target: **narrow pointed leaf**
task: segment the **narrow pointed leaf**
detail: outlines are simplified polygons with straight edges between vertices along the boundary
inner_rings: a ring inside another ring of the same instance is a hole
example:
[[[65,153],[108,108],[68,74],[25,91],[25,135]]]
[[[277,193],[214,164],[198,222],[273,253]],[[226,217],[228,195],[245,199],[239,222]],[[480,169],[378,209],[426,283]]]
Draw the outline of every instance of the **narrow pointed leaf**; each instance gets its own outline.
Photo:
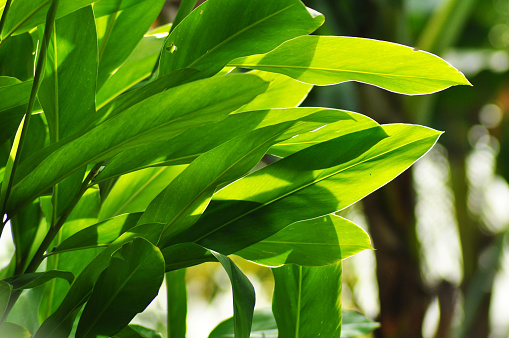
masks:
[[[111,337],[114,338],[161,338],[164,336],[158,332],[154,330],[144,327],[140,325],[128,325],[121,331],[113,336]]]
[[[5,77],[1,76],[0,79],[0,96],[2,99],[0,102],[0,114],[3,115],[6,110],[23,105],[27,103],[29,98],[31,89],[33,82],[32,80],[22,82],[12,77]]]
[[[294,223],[273,235],[234,254],[260,264],[271,266],[280,266],[284,264],[296,264],[306,266],[319,266],[331,264],[351,256],[363,250],[371,248],[369,237],[364,230],[346,219],[332,215]]]
[[[36,197],[61,180],[87,164],[100,162],[112,157],[124,150],[131,149],[149,141],[169,139],[188,128],[213,122],[223,119],[232,111],[251,100],[267,88],[267,83],[253,75],[241,74],[207,79],[186,84],[152,96],[105,121],[78,138],[69,141],[63,140],[62,144],[55,144],[56,149],[48,147],[38,156],[34,155],[38,161],[25,161],[19,168],[20,181],[15,183],[9,201],[8,211],[13,212]]]
[[[302,36],[286,42],[274,50],[266,54],[248,56],[231,61],[230,66],[281,73],[306,83],[321,85],[329,85],[349,81],[355,81],[374,85],[398,93],[412,95],[433,93],[455,85],[466,85],[470,84],[463,74],[446,62],[435,55],[409,47],[388,42],[361,38],[329,36]]]
[[[249,280],[233,262],[231,259],[218,253],[212,252],[212,253],[221,264],[229,276],[232,286],[234,309],[234,327],[235,337],[242,338],[249,338],[251,330],[253,314],[255,303],[255,291]]]
[[[74,281],[74,276],[71,272],[67,271],[53,270],[48,270],[50,271],[31,273],[27,273],[9,278],[4,281],[12,285],[13,290],[30,289],[41,285],[55,278],[60,278],[66,280],[70,284]]]
[[[101,18],[98,20],[103,24],[98,24],[99,50],[99,64],[97,85],[99,89],[118,67],[120,67],[132,52],[148,30],[157,17],[164,3],[164,0],[147,0],[138,2],[138,4],[128,7],[123,10]]]
[[[135,238],[132,242],[124,245],[112,255],[109,266],[100,275],[95,285],[92,293],[83,311],[77,328],[76,337],[94,337],[98,334],[112,336],[126,326],[136,314],[144,310],[158,293],[164,277],[164,259],[159,249],[143,238]]]
[[[165,259],[165,269],[167,272],[175,270],[189,267],[203,263],[208,262],[216,261],[216,259],[209,250],[195,243],[182,243],[166,247],[161,250]]]
[[[279,332],[279,338],[330,337],[340,338],[341,334],[341,284],[342,266],[339,262],[335,264],[321,267],[305,267],[294,265],[287,265],[273,270],[275,285],[272,308]]]
[[[111,243],[127,231],[134,227],[141,216],[141,213],[134,213],[132,214],[126,214],[117,216],[93,225],[87,227],[77,232],[66,239],[53,250],[52,253],[57,253],[66,251],[84,249],[101,245],[105,245]]]
[[[323,16],[315,12],[308,12],[303,4],[297,0],[284,0],[272,2],[257,0],[245,2],[225,0],[209,0],[201,5],[184,19],[170,34],[161,55],[159,74],[163,75],[180,68],[194,68],[212,74],[217,72],[230,61],[235,58],[252,54],[268,52],[286,40],[299,36],[311,33],[323,23]]]
[[[227,255],[257,242],[277,232],[291,223],[332,213],[342,209],[355,202],[388,182],[401,173],[430,149],[441,134],[434,130],[418,126],[408,125],[385,125],[382,130],[372,128],[345,135],[305,149],[245,177],[224,188],[215,195],[202,218],[175,242],[192,241]]]

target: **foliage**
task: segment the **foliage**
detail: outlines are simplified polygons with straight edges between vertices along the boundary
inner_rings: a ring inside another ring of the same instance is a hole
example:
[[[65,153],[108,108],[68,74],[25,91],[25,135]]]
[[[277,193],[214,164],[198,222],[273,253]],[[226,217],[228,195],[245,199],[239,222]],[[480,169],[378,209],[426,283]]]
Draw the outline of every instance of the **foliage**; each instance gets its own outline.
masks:
[[[33,332],[35,337],[91,336],[158,336],[151,330],[127,324],[154,299],[166,273],[169,304],[185,304],[184,274],[176,271],[207,261],[219,261],[230,277],[234,299],[233,335],[248,338],[252,328],[274,330],[274,319],[280,336],[341,335],[341,260],[372,246],[366,233],[353,223],[334,214],[387,183],[425,154],[437,142],[440,132],[421,126],[398,124],[380,125],[362,114],[326,108],[297,108],[313,86],[356,80],[403,94],[426,94],[468,82],[461,73],[435,55],[401,45],[375,40],[327,36],[308,36],[324,22],[323,15],[294,0],[272,2],[254,1],[209,0],[192,11],[195,1],[184,1],[174,26],[163,26],[144,35],[164,4],[161,0],[130,1],[98,0],[8,1],[4,6],[0,28],[0,56],[7,61],[0,78],[0,118],[2,122],[1,214],[10,222],[15,250],[11,263],[1,271],[0,332]],[[229,257],[231,253],[274,268],[275,288],[273,314],[254,315],[255,294],[251,283]],[[169,337],[183,336],[185,315],[169,311]],[[357,317],[344,314],[350,332],[366,332],[376,326]],[[259,169],[255,167],[267,155],[276,161]]]

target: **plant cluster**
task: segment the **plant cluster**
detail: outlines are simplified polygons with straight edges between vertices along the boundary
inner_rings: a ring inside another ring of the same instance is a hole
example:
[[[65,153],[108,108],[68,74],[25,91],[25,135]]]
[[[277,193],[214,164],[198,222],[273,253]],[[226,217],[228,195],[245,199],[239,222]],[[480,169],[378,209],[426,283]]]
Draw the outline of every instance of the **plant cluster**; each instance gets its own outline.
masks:
[[[231,280],[235,315],[212,331],[210,337],[249,337],[252,331],[269,337],[343,337],[371,330],[376,325],[341,309],[341,260],[371,247],[368,235],[354,223],[335,214],[393,179],[427,152],[437,142],[440,132],[418,125],[396,124],[381,125],[362,114],[335,109],[298,107],[314,85],[330,85],[354,80],[406,95],[426,94],[468,82],[462,74],[437,56],[402,45],[362,38],[309,35],[323,23],[325,17],[296,0],[208,0],[193,10],[196,0],[184,0],[173,23],[147,32],[161,10],[165,0],[7,0],[0,21],[0,143],[2,228],[10,221],[15,252],[10,264],[0,271],[0,334],[5,336],[66,337],[125,336],[134,337],[158,336],[155,331],[128,323],[155,298],[166,276],[169,314],[168,336],[185,336],[185,268],[213,260],[221,263]],[[255,292],[249,280],[227,255],[233,255],[273,268],[275,286],[272,311],[254,312]],[[266,154],[277,160],[261,168],[255,167]]]

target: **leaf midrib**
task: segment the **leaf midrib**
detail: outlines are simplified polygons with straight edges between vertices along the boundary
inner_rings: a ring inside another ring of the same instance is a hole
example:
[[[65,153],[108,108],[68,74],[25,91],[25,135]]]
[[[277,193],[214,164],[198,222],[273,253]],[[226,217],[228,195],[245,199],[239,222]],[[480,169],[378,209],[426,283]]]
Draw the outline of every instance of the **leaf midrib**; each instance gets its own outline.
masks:
[[[362,74],[375,76],[379,76],[400,79],[398,78],[419,79],[438,81],[441,81],[449,83],[457,83],[457,82],[447,79],[432,77],[418,76],[412,75],[398,74],[367,71],[354,70],[337,68],[330,68],[310,66],[299,66],[287,65],[251,64],[244,63],[234,64],[230,63],[227,65],[236,67],[256,69],[261,68],[291,69],[305,70],[316,71],[324,71],[336,73],[345,73]]]

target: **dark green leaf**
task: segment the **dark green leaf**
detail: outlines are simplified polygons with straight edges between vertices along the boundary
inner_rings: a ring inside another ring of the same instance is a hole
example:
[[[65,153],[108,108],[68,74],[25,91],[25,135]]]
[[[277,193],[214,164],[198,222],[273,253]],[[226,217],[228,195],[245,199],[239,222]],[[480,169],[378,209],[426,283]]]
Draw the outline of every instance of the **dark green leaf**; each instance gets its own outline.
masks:
[[[161,250],[165,259],[165,271],[171,271],[197,265],[206,262],[216,261],[216,259],[209,250],[195,243],[181,243],[164,248]]]
[[[62,302],[55,312],[44,321],[35,335],[36,338],[43,337],[67,337],[71,331],[74,321],[83,304],[88,300],[97,280],[103,271],[108,267],[113,253],[119,249],[123,244],[132,242],[134,238],[141,237],[147,239],[152,243],[157,243],[164,226],[158,224],[146,224],[142,226],[135,227],[126,232],[99,254],[83,271],[75,280]]]
[[[272,235],[292,223],[332,213],[345,208],[391,180],[407,168],[429,150],[439,137],[440,133],[424,127],[408,125],[386,125],[381,129],[377,127],[351,133],[305,149],[257,171],[233,183],[216,193],[209,206],[198,222],[176,238],[173,243],[194,241],[203,246],[225,254],[233,253]]]
[[[34,288],[47,282],[55,278],[59,278],[64,279],[70,284],[74,281],[74,276],[71,272],[67,271],[53,270],[48,270],[50,271],[31,273],[27,273],[9,278],[4,281],[12,285],[13,289],[14,290],[29,289]]]
[[[192,68],[204,71],[208,74],[213,74],[217,72],[230,61],[237,57],[268,52],[286,40],[299,36],[311,33],[323,23],[323,16],[315,12],[308,12],[300,0],[284,0],[267,2],[263,0],[240,1],[222,0],[208,0],[186,17],[169,35],[162,53],[159,70],[161,75],[167,74],[177,69],[186,68]]]
[[[233,315],[235,337],[242,338],[249,338],[251,330],[255,300],[255,291],[249,280],[235,264],[229,258],[218,253],[212,252],[212,253],[221,264],[229,276],[232,286],[234,309],[234,317]]]
[[[121,331],[113,336],[113,338],[162,338],[163,336],[158,332],[154,330],[138,325],[128,325]]]
[[[111,336],[118,332],[127,325],[136,314],[144,310],[158,293],[164,277],[164,259],[159,249],[143,238],[136,238],[130,243],[125,244],[112,255],[109,266],[100,275],[95,285],[92,293],[83,311],[77,328],[76,337],[94,337],[99,334]]]
[[[180,270],[171,271],[166,273],[167,308],[167,337],[176,338],[186,338],[187,301],[186,273],[186,269],[178,269]]]
[[[352,338],[367,335],[380,326],[380,324],[372,321],[367,318],[363,315],[357,312],[353,311],[346,311],[346,310],[342,312],[342,319],[341,338]]]
[[[32,80],[22,82],[14,78],[10,77],[5,77],[1,76],[0,79],[0,96],[2,99],[0,102],[0,114],[3,115],[6,110],[26,104],[28,101],[33,82]]]
[[[19,208],[45,191],[61,180],[85,165],[102,161],[112,157],[123,150],[130,149],[150,141],[170,139],[177,134],[193,126],[203,125],[223,119],[231,112],[251,100],[267,88],[267,83],[253,75],[241,74],[206,79],[186,84],[152,96],[100,124],[83,135],[69,141],[64,140],[52,147],[45,148],[40,154],[35,154],[31,161],[24,161],[19,168],[19,181],[14,183],[7,210],[13,215]]]
[[[342,270],[341,261],[335,264],[321,267],[303,267],[295,265],[287,265],[273,270],[275,285],[272,308],[279,332],[279,338],[319,337],[340,337],[341,329],[341,280]]]
[[[335,84],[347,81],[356,81],[371,84],[398,93],[412,95],[433,93],[455,85],[466,85],[470,84],[463,74],[443,60],[432,54],[401,45],[377,40],[348,37],[328,36],[302,36],[286,42],[274,50],[266,54],[249,56],[232,61],[229,65],[245,68],[281,73],[306,83],[321,85]]]
[[[0,281],[0,318],[3,318],[4,313],[7,308],[9,300],[12,290],[12,285],[4,281]]]
[[[0,43],[0,75],[13,77],[22,81],[26,81],[34,77],[34,43],[29,33],[25,33],[12,37],[9,39]]]
[[[319,266],[331,264],[351,256],[363,250],[371,248],[369,237],[365,231],[353,223],[343,218],[333,215],[327,216],[291,224],[275,234],[234,254],[260,264],[271,266],[280,266],[284,264],[295,264],[307,266]]]
[[[255,309],[253,317],[253,323],[250,338],[278,338],[278,331],[276,322],[272,313],[271,309]],[[217,325],[209,335],[208,338],[235,338],[234,330],[234,326],[233,317],[231,317]]]
[[[93,6],[94,12],[94,16],[97,18],[107,15],[116,13],[116,12],[124,10],[139,3],[139,0],[101,0],[96,2]]]

